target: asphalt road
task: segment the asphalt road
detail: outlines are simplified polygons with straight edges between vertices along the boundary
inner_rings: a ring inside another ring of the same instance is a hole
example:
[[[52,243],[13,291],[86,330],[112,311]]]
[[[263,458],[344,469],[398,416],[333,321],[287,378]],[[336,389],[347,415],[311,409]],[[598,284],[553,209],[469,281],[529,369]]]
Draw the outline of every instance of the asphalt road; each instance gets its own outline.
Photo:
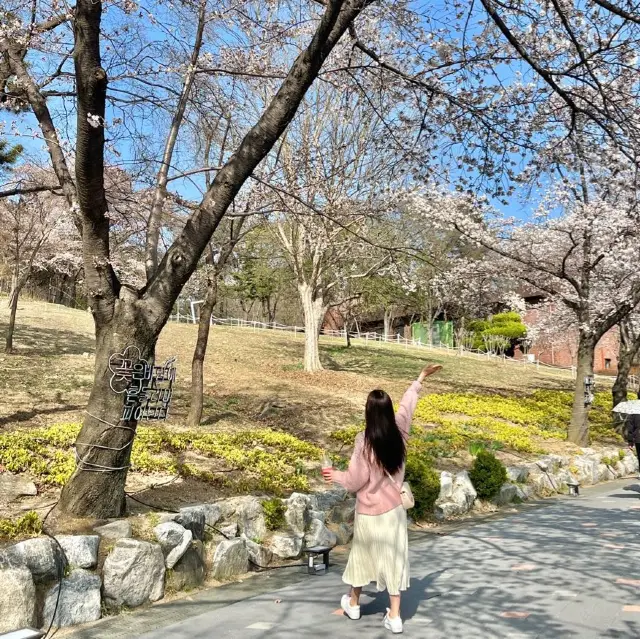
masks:
[[[640,638],[640,485],[637,480],[619,481],[587,490],[579,497],[547,501],[543,506],[521,508],[518,513],[468,526],[445,536],[425,535],[414,537],[410,547],[411,587],[403,597],[404,636],[433,639],[619,637]],[[113,639],[124,637],[147,639],[267,639],[385,637],[391,634],[382,627],[382,618],[388,602],[386,593],[376,593],[372,587],[364,590],[361,620],[351,621],[338,611],[340,598],[347,588],[341,583],[341,570],[337,566],[324,576],[307,577],[298,569],[289,569],[234,585],[197,594],[188,599],[154,606],[150,609],[109,620],[70,635],[78,639]]]

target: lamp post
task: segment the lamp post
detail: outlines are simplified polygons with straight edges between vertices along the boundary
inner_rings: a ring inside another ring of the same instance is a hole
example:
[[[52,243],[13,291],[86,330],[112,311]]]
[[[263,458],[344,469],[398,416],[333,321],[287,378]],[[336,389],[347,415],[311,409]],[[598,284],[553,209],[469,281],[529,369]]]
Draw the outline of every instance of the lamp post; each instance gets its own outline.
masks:
[[[576,480],[572,479],[566,482],[569,490],[569,495],[575,497],[579,496],[579,482]]]
[[[325,573],[329,566],[329,555],[331,548],[322,546],[314,546],[316,547],[307,548],[306,552],[308,553],[308,574],[315,575]],[[322,557],[322,563],[318,564],[315,561],[321,557]]]
[[[584,401],[586,407],[592,404],[594,400],[595,384],[593,375],[589,375],[584,377]]]

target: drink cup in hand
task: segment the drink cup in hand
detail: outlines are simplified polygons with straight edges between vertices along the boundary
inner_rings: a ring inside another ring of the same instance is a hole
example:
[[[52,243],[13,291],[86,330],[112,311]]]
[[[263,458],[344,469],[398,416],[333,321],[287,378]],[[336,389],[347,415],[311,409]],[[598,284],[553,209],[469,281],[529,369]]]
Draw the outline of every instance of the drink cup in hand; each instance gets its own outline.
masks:
[[[328,483],[332,483],[332,475],[333,465],[331,460],[328,455],[324,454],[322,461],[322,473],[324,478]]]

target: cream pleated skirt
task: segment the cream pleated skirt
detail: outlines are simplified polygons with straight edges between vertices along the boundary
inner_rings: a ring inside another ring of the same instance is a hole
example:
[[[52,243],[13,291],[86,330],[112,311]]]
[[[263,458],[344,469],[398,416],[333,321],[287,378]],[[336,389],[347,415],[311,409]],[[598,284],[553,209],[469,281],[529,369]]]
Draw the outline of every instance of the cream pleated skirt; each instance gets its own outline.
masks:
[[[409,574],[407,516],[404,507],[400,506],[381,515],[365,515],[356,513],[355,517],[353,541],[346,569],[342,578],[345,583],[357,587],[362,587],[376,581],[378,592],[387,589],[390,595],[396,595],[409,587]]]

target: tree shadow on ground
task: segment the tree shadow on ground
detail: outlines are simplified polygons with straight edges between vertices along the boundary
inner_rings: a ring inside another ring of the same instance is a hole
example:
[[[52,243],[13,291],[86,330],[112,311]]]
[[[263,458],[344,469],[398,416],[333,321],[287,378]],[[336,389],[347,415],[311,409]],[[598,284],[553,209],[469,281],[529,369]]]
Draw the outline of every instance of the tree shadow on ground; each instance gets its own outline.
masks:
[[[16,355],[28,355],[57,356],[65,354],[80,355],[84,353],[93,354],[95,349],[95,339],[85,334],[76,332],[51,328],[44,328],[21,325],[17,325],[14,334],[14,350]],[[7,324],[0,321],[0,334],[6,335]]]
[[[42,416],[76,410],[80,410],[82,406],[74,404],[65,404],[63,405],[46,409],[34,409],[27,411],[18,411],[4,417],[0,417],[0,428],[10,423],[17,422],[27,422],[33,419],[37,416]]]
[[[524,508],[517,513],[463,528],[445,536],[422,533],[411,543],[411,588],[403,594],[402,609],[406,636],[463,639],[522,637],[593,639],[600,637],[631,639],[640,636],[640,624],[635,613],[623,611],[623,606],[636,603],[640,562],[637,511],[605,506],[605,502],[587,499],[565,499]],[[209,639],[213,628],[225,628],[228,636],[285,639],[325,637],[388,637],[380,622],[388,601],[386,593],[371,593],[372,601],[363,601],[363,618],[355,623],[335,613],[345,589],[339,568],[320,578],[287,571],[271,572],[272,588],[265,576],[192,594],[186,600],[167,601],[123,619],[115,617],[73,634],[79,639],[98,639],[126,630],[127,636],[154,639]],[[263,622],[264,628],[245,629],[252,622]]]
[[[474,392],[487,393],[486,377],[492,369],[496,372],[492,379],[492,392],[499,394],[511,394],[515,391],[529,392],[533,386],[552,390],[567,389],[571,387],[571,380],[540,375],[531,369],[526,369],[524,377],[515,365],[466,358],[455,357],[454,351],[447,355],[428,350],[422,351],[404,350],[400,347],[366,346],[351,347],[321,344],[320,349],[321,362],[329,370],[386,378],[399,381],[413,379],[422,366],[427,362],[443,365],[443,370],[428,383],[439,391]]]

